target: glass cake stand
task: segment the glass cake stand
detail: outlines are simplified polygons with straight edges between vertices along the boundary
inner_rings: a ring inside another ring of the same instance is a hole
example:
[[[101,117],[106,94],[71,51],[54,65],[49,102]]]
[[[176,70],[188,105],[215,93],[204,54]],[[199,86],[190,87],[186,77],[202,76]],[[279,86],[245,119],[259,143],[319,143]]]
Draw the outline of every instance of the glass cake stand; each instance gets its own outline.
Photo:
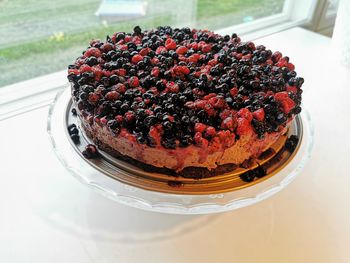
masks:
[[[313,143],[313,127],[308,114],[305,109],[296,117],[288,131],[288,135],[293,134],[299,136],[299,143],[292,154],[282,150],[283,146],[278,148],[279,153],[259,161],[259,165],[264,163],[268,164],[267,175],[250,182],[241,181],[239,175],[246,170],[240,168],[231,173],[210,178],[196,179],[172,177],[167,175],[148,173],[132,165],[112,157],[102,151],[99,159],[85,159],[81,153],[87,143],[91,143],[80,130],[81,143],[76,145],[72,142],[67,131],[67,125],[73,123],[79,124],[77,118],[72,116],[71,111],[72,105],[71,101],[70,88],[66,87],[59,92],[50,106],[48,118],[47,129],[54,151],[61,162],[78,180],[107,197],[129,206],[157,212],[180,214],[201,214],[216,213],[241,208],[262,201],[283,189],[300,173],[310,156]],[[254,163],[249,169],[254,168]]]

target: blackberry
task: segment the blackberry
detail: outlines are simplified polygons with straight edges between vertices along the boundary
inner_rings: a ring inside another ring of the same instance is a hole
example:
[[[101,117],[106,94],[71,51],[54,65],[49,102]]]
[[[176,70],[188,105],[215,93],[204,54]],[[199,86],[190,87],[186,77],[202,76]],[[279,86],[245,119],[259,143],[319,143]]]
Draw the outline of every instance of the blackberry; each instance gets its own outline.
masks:
[[[258,135],[259,139],[263,138],[266,131],[266,127],[264,123],[264,122],[259,121],[255,119],[253,119],[252,122],[253,127]]]

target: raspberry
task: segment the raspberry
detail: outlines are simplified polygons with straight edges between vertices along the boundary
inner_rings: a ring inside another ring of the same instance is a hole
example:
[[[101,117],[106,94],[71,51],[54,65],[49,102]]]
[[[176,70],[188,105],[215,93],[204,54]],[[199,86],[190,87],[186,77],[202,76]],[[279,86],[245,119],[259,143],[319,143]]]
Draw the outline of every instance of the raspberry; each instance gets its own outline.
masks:
[[[228,134],[231,132],[227,131],[219,131],[217,134],[221,141],[222,142],[224,142],[228,136]]]
[[[115,118],[115,119],[120,125],[123,121],[123,116],[121,115],[117,115]]]
[[[290,63],[288,63],[287,66],[288,69],[292,71],[296,68],[295,67],[294,64]]]
[[[151,75],[155,77],[158,77],[159,73],[159,67],[154,67],[151,72]]]
[[[259,109],[255,111],[252,113],[254,118],[258,120],[259,121],[263,121],[265,117],[265,113],[263,108],[262,108],[260,109]]]
[[[100,97],[98,94],[94,93],[89,93],[88,97],[88,101],[93,104],[95,104],[99,101]]]
[[[154,65],[158,64],[159,63],[159,59],[157,58],[152,58],[151,60],[151,64]]]
[[[133,64],[137,64],[139,62],[143,60],[143,57],[140,55],[134,55],[132,58],[132,62]]]
[[[215,93],[210,93],[202,98],[205,100],[209,100],[209,99],[217,96],[217,94]]]
[[[125,36],[125,39],[124,39],[126,43],[132,41],[132,39],[133,37],[129,35]]]
[[[230,130],[233,131],[234,129],[234,124],[235,124],[233,119],[232,117],[228,117],[222,121],[221,124],[221,128],[226,130]]]
[[[215,59],[211,59],[208,63],[208,65],[213,66],[215,66],[217,64],[217,60]]]
[[[207,103],[205,100],[197,100],[196,102],[195,100],[194,107],[197,109],[203,109]]]
[[[231,111],[226,109],[222,111],[219,116],[222,120],[226,119],[226,118],[231,116]]]
[[[103,75],[103,71],[98,67],[94,67],[96,66],[92,67],[91,69],[94,74],[96,80],[99,81]]]
[[[194,54],[192,55],[188,58],[189,60],[189,62],[197,63],[200,57],[200,55],[198,54]]]
[[[176,49],[176,53],[180,55],[184,55],[188,50],[185,46],[181,46]]]
[[[181,73],[186,75],[190,73],[190,69],[186,66],[182,66],[181,65],[180,70]]]
[[[202,133],[200,132],[196,132],[194,136],[194,141],[198,144],[202,142],[200,141],[204,138],[202,138]]]
[[[167,52],[167,49],[163,46],[159,46],[156,50],[156,54],[161,54],[163,52]]]
[[[194,50],[198,50],[198,43],[197,42],[193,42],[190,44],[190,48],[192,48]]]
[[[246,135],[252,132],[252,128],[248,120],[244,118],[238,118],[237,122],[238,124],[237,129],[236,131],[237,135]]]
[[[127,45],[119,45],[119,49],[122,51],[126,51],[128,49]]]
[[[173,39],[169,38],[168,38],[165,43],[165,46],[167,50],[172,50],[176,49],[176,43]]]
[[[125,85],[121,83],[118,83],[118,84],[114,86],[117,92],[118,91],[120,93],[125,93],[126,89]]]
[[[207,53],[210,52],[212,47],[211,44],[207,44],[203,45],[201,49],[203,53]]]
[[[172,82],[173,83],[169,86],[169,90],[173,93],[178,93],[179,91],[179,87],[176,83]]]
[[[297,87],[293,86],[287,86],[286,90],[288,91],[286,92],[290,92],[297,93],[297,89],[298,91]]]
[[[231,88],[230,91],[230,95],[233,97],[237,95],[238,93],[238,89],[234,87],[235,88]]]
[[[115,101],[117,98],[118,100],[119,94],[117,91],[111,91],[107,93],[105,97],[106,97],[107,100]]]
[[[225,106],[225,100],[223,98],[219,98],[217,102],[214,104],[214,108],[217,109],[223,109]]]
[[[132,87],[138,87],[139,85],[139,81],[138,77],[135,76],[131,77],[128,81],[129,85]]]
[[[115,48],[113,44],[109,43],[106,43],[102,45],[101,48],[102,49],[104,53],[108,53],[108,51],[113,50]]]
[[[86,64],[83,64],[79,69],[81,73],[86,72],[91,72],[92,70],[90,66]]]
[[[215,136],[216,132],[215,128],[211,126],[207,127],[207,128],[205,132],[206,137],[211,137]]]
[[[101,56],[101,51],[97,48],[91,47],[93,48],[90,48],[87,50],[86,51],[84,54],[85,57],[88,57],[93,56],[97,58]]]
[[[252,113],[248,110],[250,109],[244,108],[243,108],[239,110],[237,114],[239,115],[237,116],[239,116],[246,119],[247,119],[250,123],[253,118],[253,117]]]
[[[275,63],[277,63],[282,57],[282,53],[277,51],[273,53],[271,59],[272,57],[272,61]]]
[[[196,123],[194,129],[197,133],[198,132],[203,133],[206,129],[206,125],[202,123]]]
[[[282,109],[284,113],[289,113],[295,106],[295,102],[290,98],[289,97],[287,92],[279,92],[275,94],[275,100],[279,102],[281,105]]]
[[[151,48],[145,48],[141,49],[142,50],[138,53],[142,56],[145,56],[149,53],[150,49]]]
[[[124,117],[126,122],[130,123],[131,122],[135,119],[135,116],[133,112],[131,111],[129,111],[125,113]]]
[[[116,74],[120,76],[125,76],[126,74],[126,70],[124,69],[118,69],[114,71],[117,73]]]
[[[276,66],[281,67],[286,67],[288,65],[288,61],[286,61],[286,60],[282,58],[282,59],[279,60],[276,64]]]

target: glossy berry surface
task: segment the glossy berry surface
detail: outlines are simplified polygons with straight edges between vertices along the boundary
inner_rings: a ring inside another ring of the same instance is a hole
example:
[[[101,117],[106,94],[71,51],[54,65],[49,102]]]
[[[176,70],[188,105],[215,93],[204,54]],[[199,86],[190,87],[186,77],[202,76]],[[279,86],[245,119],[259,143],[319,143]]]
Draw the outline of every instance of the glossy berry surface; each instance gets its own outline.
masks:
[[[279,52],[274,52],[261,45],[256,46],[253,42],[244,42],[235,34],[228,36],[222,36],[207,30],[201,30],[186,28],[173,28],[166,26],[144,31],[137,25],[131,33],[119,32],[107,37],[106,41],[92,40],[90,45],[68,70],[68,79],[71,84],[73,96],[79,111],[99,125],[105,126],[117,135],[125,128],[141,144],[146,144],[151,147],[162,146],[169,149],[188,146],[192,144],[203,147],[220,142],[226,145],[230,145],[241,136],[256,134],[260,140],[268,133],[276,132],[290,121],[294,115],[300,113],[303,78],[297,76],[294,66],[286,56]]]

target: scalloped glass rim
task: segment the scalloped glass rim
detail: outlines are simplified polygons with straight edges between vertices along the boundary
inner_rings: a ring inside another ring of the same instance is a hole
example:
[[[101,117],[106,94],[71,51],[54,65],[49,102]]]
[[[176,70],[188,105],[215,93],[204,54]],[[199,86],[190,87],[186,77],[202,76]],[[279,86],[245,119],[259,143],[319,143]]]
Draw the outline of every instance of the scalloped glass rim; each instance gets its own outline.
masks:
[[[61,162],[78,180],[105,196],[120,203],[137,208],[157,212],[179,214],[203,214],[223,212],[247,206],[261,201],[269,197],[283,189],[301,172],[310,156],[313,144],[314,128],[311,122],[310,116],[304,107],[300,115],[303,123],[303,138],[299,150],[292,160],[279,172],[270,178],[255,185],[235,191],[217,194],[203,195],[187,195],[171,194],[149,191],[122,183],[105,175],[93,168],[80,157],[71,146],[65,134],[64,120],[66,105],[70,97],[70,88],[66,87],[58,92],[49,109],[47,127],[47,131],[54,151]]]

